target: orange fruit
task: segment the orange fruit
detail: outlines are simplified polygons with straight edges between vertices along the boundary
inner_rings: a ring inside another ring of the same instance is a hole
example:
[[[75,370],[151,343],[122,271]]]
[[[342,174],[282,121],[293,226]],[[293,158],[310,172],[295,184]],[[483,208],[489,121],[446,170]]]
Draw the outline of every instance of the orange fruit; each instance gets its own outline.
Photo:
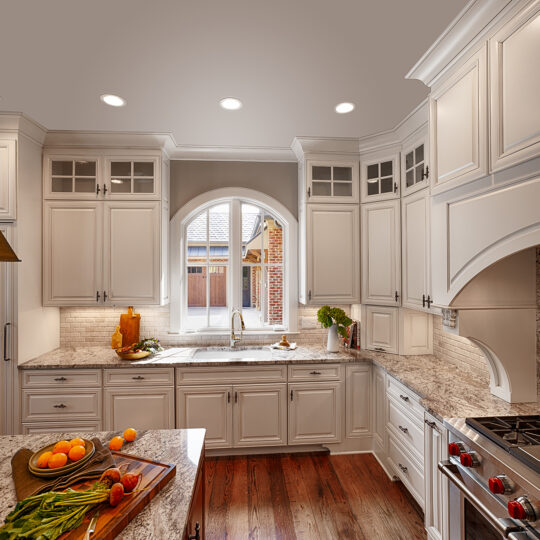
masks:
[[[85,443],[83,439],[81,438],[75,438],[70,441],[71,447],[78,446],[85,446]]]
[[[53,449],[53,454],[59,453],[63,453],[67,455],[69,451],[71,448],[71,443],[65,440],[63,440],[56,443]]]
[[[137,433],[135,429],[133,428],[129,428],[125,430],[123,435],[125,440],[129,442],[130,442],[134,441],[137,435]]]
[[[38,457],[37,462],[37,467],[42,468],[47,468],[50,457],[54,454],[50,451],[48,451],[43,453]]]
[[[62,467],[67,463],[68,457],[65,453],[60,452],[56,452],[58,453],[55,453],[49,458],[48,463],[48,467],[52,469]]]
[[[70,460],[74,461],[78,461],[79,460],[85,456],[85,447],[81,445],[74,445],[70,450],[68,455]]]
[[[123,437],[118,436],[114,436],[111,440],[109,444],[109,449],[118,451],[122,448],[124,441]]]

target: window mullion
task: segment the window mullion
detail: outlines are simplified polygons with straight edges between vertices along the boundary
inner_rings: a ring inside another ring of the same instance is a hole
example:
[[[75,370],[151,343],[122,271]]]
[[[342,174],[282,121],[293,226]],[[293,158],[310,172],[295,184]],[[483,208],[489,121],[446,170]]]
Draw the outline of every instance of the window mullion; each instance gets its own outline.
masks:
[[[207,208],[206,215],[206,285],[206,329],[210,326],[210,268],[209,262],[210,258],[210,212]]]
[[[230,291],[229,316],[233,309],[242,309],[241,295],[242,273],[242,237],[241,214],[241,202],[237,199],[231,200],[231,221],[229,242],[230,250],[229,265],[230,263]]]

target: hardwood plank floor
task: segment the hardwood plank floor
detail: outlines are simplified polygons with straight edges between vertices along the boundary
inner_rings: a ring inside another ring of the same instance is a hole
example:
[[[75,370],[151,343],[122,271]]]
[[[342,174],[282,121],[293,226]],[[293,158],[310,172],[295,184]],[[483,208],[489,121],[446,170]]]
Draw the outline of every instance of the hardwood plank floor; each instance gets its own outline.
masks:
[[[374,539],[413,540],[426,538],[421,510],[401,483],[390,481],[372,454],[360,454],[333,456],[321,454],[287,454],[283,455],[244,456],[206,458],[206,535],[209,540],[255,539],[260,540]]]

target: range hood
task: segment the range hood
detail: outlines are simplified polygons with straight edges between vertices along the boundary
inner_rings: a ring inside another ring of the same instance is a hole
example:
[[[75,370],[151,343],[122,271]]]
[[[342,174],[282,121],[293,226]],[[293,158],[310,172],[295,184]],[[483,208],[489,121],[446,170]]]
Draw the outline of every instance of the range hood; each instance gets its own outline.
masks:
[[[0,262],[21,262],[16,255],[5,237],[0,230]]]
[[[537,402],[536,320],[536,248],[529,248],[502,259],[480,272],[455,296],[448,309],[443,309],[443,325],[459,335],[467,338],[481,349],[487,360],[490,377],[490,389],[493,394],[509,402]]]

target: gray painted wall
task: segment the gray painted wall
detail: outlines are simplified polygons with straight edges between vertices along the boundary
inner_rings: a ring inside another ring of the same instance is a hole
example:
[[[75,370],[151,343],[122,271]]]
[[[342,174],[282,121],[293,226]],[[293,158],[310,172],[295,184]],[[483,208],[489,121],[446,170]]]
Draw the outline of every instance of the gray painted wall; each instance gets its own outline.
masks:
[[[173,160],[171,164],[170,213],[171,217],[185,204],[198,195],[214,189],[229,187],[239,187],[257,190],[278,200],[297,218],[298,213],[297,202],[298,169],[296,163],[264,162],[206,161],[187,161]]]

